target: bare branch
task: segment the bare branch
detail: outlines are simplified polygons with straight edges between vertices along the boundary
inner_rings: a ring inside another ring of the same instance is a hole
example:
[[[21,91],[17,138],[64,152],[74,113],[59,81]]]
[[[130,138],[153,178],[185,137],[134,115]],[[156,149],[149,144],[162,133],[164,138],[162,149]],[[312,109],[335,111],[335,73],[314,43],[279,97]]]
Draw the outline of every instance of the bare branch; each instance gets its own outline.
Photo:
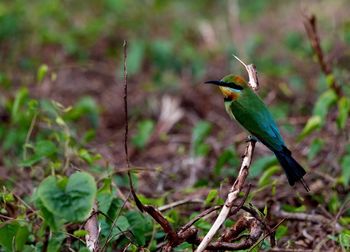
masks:
[[[337,232],[341,232],[344,228],[338,223],[321,215],[317,214],[296,213],[285,212],[278,207],[275,207],[272,212],[274,216],[281,218],[291,219],[295,220],[312,222],[319,223],[323,224],[329,227],[334,228]]]
[[[200,199],[183,199],[185,200],[181,200],[174,202],[173,202],[169,204],[160,207],[157,209],[161,212],[171,209],[178,206],[190,203],[204,203],[204,201]]]
[[[247,146],[244,154],[239,174],[230,191],[228,195],[225,203],[219,215],[215,221],[213,225],[198,247],[196,251],[199,252],[204,251],[219,229],[226,219],[229,214],[234,202],[237,198],[243,187],[245,180],[248,176],[248,172],[251,162],[255,146],[255,141],[250,141]]]
[[[320,40],[320,38],[317,31],[316,20],[316,16],[314,15],[308,16],[304,14],[304,26],[306,31],[312,47],[317,57],[318,61],[318,62],[323,73],[327,76],[332,74],[332,69],[329,63],[325,61],[324,53],[321,47]],[[335,91],[338,96],[342,96],[343,94],[341,88],[338,84],[334,78],[333,78],[331,82],[331,88]]]

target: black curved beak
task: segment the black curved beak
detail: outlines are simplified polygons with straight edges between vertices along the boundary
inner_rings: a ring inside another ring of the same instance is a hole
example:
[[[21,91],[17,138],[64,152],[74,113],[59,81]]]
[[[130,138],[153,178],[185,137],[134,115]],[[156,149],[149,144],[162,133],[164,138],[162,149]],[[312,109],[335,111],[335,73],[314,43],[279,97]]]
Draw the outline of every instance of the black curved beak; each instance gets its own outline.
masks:
[[[241,90],[244,88],[232,82],[227,82],[214,80],[210,80],[210,81],[203,82],[206,84],[211,84],[219,86],[232,88],[234,89]]]

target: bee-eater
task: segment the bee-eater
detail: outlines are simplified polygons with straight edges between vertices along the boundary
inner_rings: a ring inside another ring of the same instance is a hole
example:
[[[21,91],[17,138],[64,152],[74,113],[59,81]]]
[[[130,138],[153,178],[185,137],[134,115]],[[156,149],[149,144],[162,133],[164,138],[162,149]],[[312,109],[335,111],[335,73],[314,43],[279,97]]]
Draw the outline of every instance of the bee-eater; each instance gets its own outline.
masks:
[[[299,180],[302,184],[308,192],[310,190],[302,178],[306,173],[299,163],[292,157],[292,153],[286,146],[275,122],[271,114],[266,106],[259,96],[249,87],[247,82],[243,78],[231,74],[226,76],[221,81],[208,81],[204,83],[218,85],[224,97],[224,102],[226,110],[230,117],[234,119],[255,138],[269,148],[275,155],[285,172],[289,183],[292,187]]]

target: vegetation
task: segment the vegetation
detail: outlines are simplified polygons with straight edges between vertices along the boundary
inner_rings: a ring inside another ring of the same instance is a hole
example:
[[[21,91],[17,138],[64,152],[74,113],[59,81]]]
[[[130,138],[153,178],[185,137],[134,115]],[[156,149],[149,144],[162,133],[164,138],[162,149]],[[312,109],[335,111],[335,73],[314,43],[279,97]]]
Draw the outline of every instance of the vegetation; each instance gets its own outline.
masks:
[[[290,187],[273,154],[258,142],[243,192],[251,185],[250,192],[240,194],[245,206],[273,230],[276,243],[267,230],[252,251],[290,249],[328,251],[350,251],[350,119],[350,68],[349,64],[350,24],[347,18],[350,5],[346,0],[322,1],[309,1],[302,6],[296,1],[259,1],[249,0],[207,1],[164,1],[106,0],[102,1],[20,0],[5,0],[0,2],[0,144],[0,251],[89,251],[86,241],[89,233],[86,223],[96,216],[99,223],[99,251],[158,251],[170,237],[155,219],[139,210],[130,192],[128,176],[129,170],[138,197],[143,204],[158,207],[175,231],[205,210],[223,204],[229,189],[237,176],[246,143],[246,133],[226,115],[221,96],[216,89],[201,84],[207,80],[220,78],[228,73],[247,74],[231,54],[257,66],[260,84],[259,94],[269,106],[289,147],[308,173],[305,178],[312,192],[306,193],[300,185]],[[128,73],[129,143],[130,169],[124,157],[123,40],[129,41],[127,60]],[[200,238],[207,233],[216,217],[213,213],[194,223]],[[233,227],[247,211],[241,210],[227,219],[224,226]],[[187,240],[176,246],[175,251],[193,251],[193,244]],[[317,31],[312,31],[312,22],[306,18],[315,13]],[[182,200],[186,202],[173,207],[168,204]],[[318,34],[320,48],[315,47],[317,40],[311,33]]]

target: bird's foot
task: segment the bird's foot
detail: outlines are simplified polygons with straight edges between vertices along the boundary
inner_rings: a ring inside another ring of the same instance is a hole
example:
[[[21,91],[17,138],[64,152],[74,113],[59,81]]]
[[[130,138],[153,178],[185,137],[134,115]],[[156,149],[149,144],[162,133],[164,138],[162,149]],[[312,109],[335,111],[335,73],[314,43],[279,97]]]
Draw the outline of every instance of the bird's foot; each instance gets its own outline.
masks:
[[[255,136],[251,135],[250,134],[247,138],[246,142],[258,142],[258,140]]]

